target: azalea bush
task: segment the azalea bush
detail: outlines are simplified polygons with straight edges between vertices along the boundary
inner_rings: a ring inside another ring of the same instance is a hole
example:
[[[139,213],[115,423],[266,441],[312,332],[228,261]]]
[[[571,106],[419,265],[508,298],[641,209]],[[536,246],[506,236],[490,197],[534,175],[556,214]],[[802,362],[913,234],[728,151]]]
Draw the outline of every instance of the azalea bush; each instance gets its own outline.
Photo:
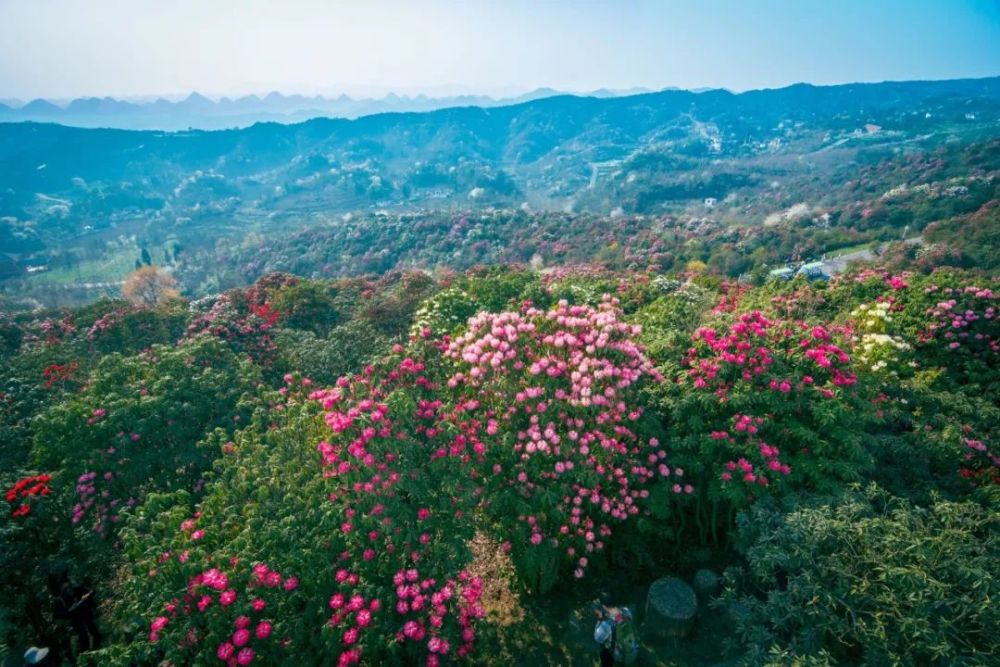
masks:
[[[591,559],[599,557],[617,528],[648,512],[651,488],[668,480],[674,494],[690,494],[693,488],[682,479],[683,470],[672,469],[652,419],[647,419],[637,397],[641,382],[659,377],[635,340],[640,329],[621,320],[616,300],[606,296],[599,307],[571,306],[564,300],[546,312],[529,306],[519,311],[473,316],[465,333],[446,343],[443,354],[455,364],[447,383],[459,396],[458,406],[474,418],[477,429],[462,440],[470,447],[484,491],[484,511],[508,542],[522,578],[530,590],[544,591],[554,584],[560,571],[571,570],[577,578],[584,576]]]
[[[239,424],[238,402],[242,394],[253,387],[255,373],[218,342],[208,337],[201,337],[178,347],[155,346],[141,357],[108,356],[103,359],[89,379],[86,390],[40,414],[35,425],[34,455],[38,462],[58,471],[57,481],[63,495],[73,494],[73,507],[66,517],[97,536],[107,536],[119,520],[120,509],[138,502],[146,491],[198,484],[198,477],[211,463],[195,446],[205,429],[217,425],[232,428]]]
[[[417,415],[407,395],[425,385],[419,364],[410,362],[379,376],[374,368],[332,390],[311,390],[308,380],[290,375],[282,391],[265,399],[249,426],[231,439],[221,430],[201,445],[222,456],[202,501],[195,506],[189,493],[151,499],[135,509],[123,537],[134,568],[123,584],[116,618],[141,617],[137,626],[119,626],[119,642],[103,656],[114,664],[165,656],[184,661],[297,664],[321,654],[342,665],[365,661],[436,661],[470,653],[474,645],[480,583],[464,572],[472,530],[471,515],[461,510],[471,498],[472,482],[458,472],[460,457],[439,457],[416,430],[427,423]],[[272,640],[259,645],[256,627],[265,621]],[[186,587],[194,591],[174,602],[172,592]],[[276,593],[274,601],[254,590],[270,588]],[[250,616],[254,627],[235,625]]]
[[[757,310],[738,315],[729,326],[703,326],[695,331],[672,383],[656,388],[668,420],[672,448],[687,469],[694,471],[699,503],[694,514],[699,540],[715,539],[730,525],[733,511],[754,501],[757,497],[801,489],[829,491],[846,481],[857,479],[871,465],[861,442],[865,406],[847,347],[846,330],[771,317]]]
[[[992,289],[976,284],[953,287],[942,287],[932,283],[923,290],[925,294],[939,300],[925,310],[926,320],[917,337],[926,363],[948,367],[958,382],[974,382],[986,389],[997,388],[1000,375],[1000,325],[997,318],[998,300]]]

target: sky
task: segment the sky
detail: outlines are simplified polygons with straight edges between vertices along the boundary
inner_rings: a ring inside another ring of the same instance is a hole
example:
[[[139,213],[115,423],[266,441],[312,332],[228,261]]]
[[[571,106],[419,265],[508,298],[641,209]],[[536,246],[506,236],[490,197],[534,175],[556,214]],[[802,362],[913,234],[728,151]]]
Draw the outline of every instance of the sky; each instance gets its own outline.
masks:
[[[733,90],[778,87],[802,81],[818,84],[870,81],[1000,76],[1000,3],[995,0],[614,0],[408,0],[0,0],[0,98],[112,96],[182,95],[195,90],[211,96],[269,92],[368,95],[424,93],[438,95],[471,92],[504,96],[544,87],[579,92],[599,89],[728,87]]]

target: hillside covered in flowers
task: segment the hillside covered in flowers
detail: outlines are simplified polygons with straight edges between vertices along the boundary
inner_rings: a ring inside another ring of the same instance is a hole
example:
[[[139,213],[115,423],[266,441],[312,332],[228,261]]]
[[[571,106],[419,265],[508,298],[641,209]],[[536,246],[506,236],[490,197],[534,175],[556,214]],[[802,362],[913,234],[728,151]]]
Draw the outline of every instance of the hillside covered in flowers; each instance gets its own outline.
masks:
[[[34,644],[82,665],[557,665],[597,663],[587,605],[595,598],[634,607],[642,638],[640,661],[650,665],[988,665],[1000,652],[1000,327],[997,316],[1000,282],[986,269],[917,265],[855,268],[830,281],[730,281],[696,266],[671,274],[576,265],[538,272],[518,264],[319,280],[269,272],[252,285],[190,302],[168,289],[143,300],[104,300],[73,310],[2,316],[0,320],[0,484],[6,495],[0,527],[0,657],[15,659]],[[699,588],[700,613],[692,630],[664,639],[644,611],[648,584],[665,575],[701,580],[718,574],[718,585]],[[65,582],[88,592],[95,628],[72,629],[53,601]]]

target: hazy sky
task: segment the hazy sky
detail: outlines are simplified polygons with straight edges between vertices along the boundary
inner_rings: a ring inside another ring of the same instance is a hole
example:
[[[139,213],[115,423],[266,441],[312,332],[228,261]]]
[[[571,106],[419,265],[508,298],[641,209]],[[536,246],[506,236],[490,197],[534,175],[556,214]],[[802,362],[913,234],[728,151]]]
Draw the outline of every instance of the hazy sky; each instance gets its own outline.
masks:
[[[726,87],[738,90],[780,86],[799,81],[818,83],[990,76],[1000,74],[1000,3],[995,0],[754,0],[652,1],[400,0],[344,2],[329,0],[0,0],[0,97],[134,96],[199,91],[214,95],[270,91],[314,93],[455,92],[515,93],[543,86],[579,91],[601,88]]]

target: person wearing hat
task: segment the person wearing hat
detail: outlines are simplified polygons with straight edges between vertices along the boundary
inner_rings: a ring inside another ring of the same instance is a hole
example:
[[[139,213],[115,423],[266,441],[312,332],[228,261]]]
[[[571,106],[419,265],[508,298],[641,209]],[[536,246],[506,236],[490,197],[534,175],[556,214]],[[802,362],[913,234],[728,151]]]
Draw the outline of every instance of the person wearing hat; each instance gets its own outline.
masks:
[[[617,628],[614,618],[603,604],[595,603],[594,608],[596,620],[594,635],[594,640],[600,645],[600,659],[601,667],[613,667],[615,646],[617,638]]]
[[[49,648],[40,648],[32,646],[24,653],[24,665],[29,666],[45,666],[53,664],[49,657],[50,652]]]

